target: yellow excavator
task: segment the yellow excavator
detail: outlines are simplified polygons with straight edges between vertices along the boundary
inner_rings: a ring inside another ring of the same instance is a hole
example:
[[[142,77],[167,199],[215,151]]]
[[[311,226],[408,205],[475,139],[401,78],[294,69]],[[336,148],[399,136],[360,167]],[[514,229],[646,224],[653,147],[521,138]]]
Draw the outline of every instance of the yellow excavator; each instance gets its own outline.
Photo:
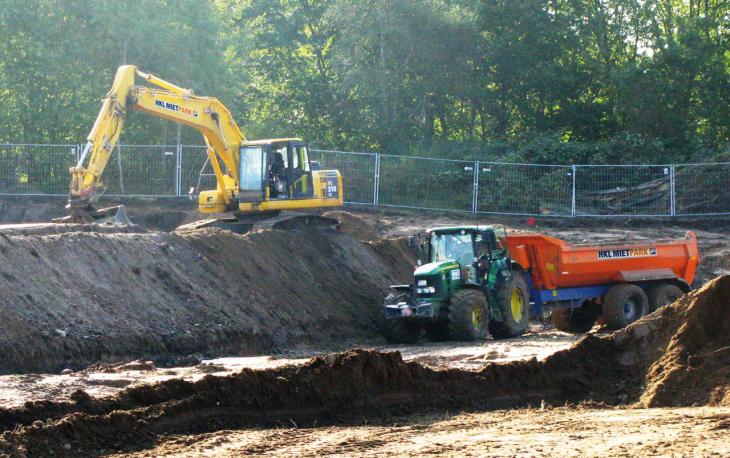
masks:
[[[150,74],[142,72],[132,65],[125,65],[118,68],[111,90],[105,99],[77,165],[70,169],[71,181],[68,207],[70,215],[56,222],[92,222],[97,219],[111,216],[119,207],[97,210],[91,205],[101,186],[100,180],[121,132],[130,109],[193,127],[201,133],[207,146],[207,154],[217,182],[216,190],[199,191],[199,212],[206,214],[216,214],[217,218],[195,223],[191,227],[218,225],[242,232],[249,229],[252,223],[272,218],[287,219],[280,216],[280,212],[342,206],[343,202],[342,178],[338,170],[321,170],[318,163],[309,159],[308,144],[299,138],[289,138],[247,141],[226,107],[216,98],[195,95],[192,90],[182,88]],[[136,85],[137,76],[156,87]]]

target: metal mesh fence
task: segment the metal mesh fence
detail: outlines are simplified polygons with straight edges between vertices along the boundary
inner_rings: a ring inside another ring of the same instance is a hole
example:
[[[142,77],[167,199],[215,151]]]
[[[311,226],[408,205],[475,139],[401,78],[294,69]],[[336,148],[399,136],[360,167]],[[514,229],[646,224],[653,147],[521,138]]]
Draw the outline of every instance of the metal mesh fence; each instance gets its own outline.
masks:
[[[377,196],[377,204],[386,206],[446,210],[473,211],[473,195],[474,171],[475,163],[471,161],[458,161],[411,157],[391,156],[382,155],[380,159],[380,169]],[[343,181],[347,179],[343,174]]]
[[[657,165],[619,165],[605,166],[576,166],[575,213],[579,216],[647,216],[668,215],[672,214],[671,193],[671,166]]]
[[[586,165],[566,166],[467,161],[348,152],[313,149],[310,156],[326,169],[338,169],[343,177],[346,203],[492,214],[574,216],[661,216],[730,215],[730,163],[667,165]],[[185,196],[216,187],[216,181],[207,158],[205,146],[179,145],[119,145],[112,155],[101,181],[108,196],[153,196],[166,197]],[[83,145],[69,144],[0,144],[0,195],[67,195],[69,183],[69,170],[77,161]]]
[[[192,194],[196,194],[201,190],[211,190],[216,189],[216,182],[214,173],[208,159],[205,146],[195,146],[181,145],[180,190],[182,195]]]
[[[311,150],[311,159],[319,162],[324,169],[335,169],[340,171],[347,183],[344,190],[344,198],[347,203],[368,204],[375,204],[376,161],[378,155],[373,153],[355,153],[326,150]]]
[[[112,196],[177,196],[176,184],[177,146],[173,145],[117,145],[108,163],[101,180],[106,189],[104,194]]]
[[[673,170],[674,176],[675,202],[675,214],[688,216],[695,215],[707,215],[730,214],[730,163],[700,164],[676,165]]]
[[[70,145],[27,144],[22,145],[0,144],[0,194],[53,195],[67,195],[69,187],[69,170],[76,162],[78,145]]]
[[[572,209],[572,199],[573,169],[569,166],[549,166],[526,164],[509,164],[486,162],[478,162],[478,195],[476,211],[482,213],[531,215],[545,215],[570,216]]]

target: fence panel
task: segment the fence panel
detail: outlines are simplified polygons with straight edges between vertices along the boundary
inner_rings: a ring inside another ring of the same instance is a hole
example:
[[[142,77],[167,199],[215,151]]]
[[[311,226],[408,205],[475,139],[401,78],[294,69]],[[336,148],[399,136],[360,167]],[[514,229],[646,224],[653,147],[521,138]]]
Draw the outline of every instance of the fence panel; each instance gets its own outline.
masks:
[[[576,166],[576,216],[666,216],[671,214],[672,201],[671,190],[671,165],[625,165],[587,166]]]
[[[380,159],[380,172],[378,196],[378,205],[387,206],[441,210],[472,211],[473,200],[474,162],[412,157],[382,155]]]
[[[50,144],[21,145],[0,144],[0,194],[49,195],[68,195],[70,179],[69,168],[76,164],[78,146],[69,144],[48,145]]]
[[[205,146],[181,145],[181,152],[180,190],[182,195],[188,195],[192,188],[192,194],[197,195],[202,190],[215,190],[217,185],[214,173],[208,159]]]
[[[661,216],[730,215],[730,199],[726,198],[730,183],[730,163],[712,163],[675,165],[595,165],[565,166],[479,162],[312,149],[310,156],[324,167],[341,170],[345,186],[345,199],[347,203],[496,214],[575,216]],[[101,181],[107,196],[186,196],[192,187],[193,193],[217,187],[204,146],[176,145],[119,145],[112,155]],[[0,194],[33,195],[67,195],[70,176],[67,170],[76,163],[82,144],[0,144]]]
[[[310,152],[312,160],[318,161],[324,169],[338,169],[343,177],[344,198],[347,203],[368,204],[373,204],[375,195],[375,180],[377,155],[373,153],[358,153],[313,149]]]
[[[572,208],[572,188],[573,184],[572,167],[568,166],[549,166],[525,164],[512,164],[485,162],[479,162],[477,213],[491,213],[525,215],[543,215],[570,216]]]
[[[100,183],[105,187],[104,195],[113,196],[176,196],[175,178],[176,169],[176,145],[117,145],[107,165]]]
[[[674,169],[675,189],[676,197],[675,201],[676,215],[688,216],[703,215],[717,215],[730,214],[730,200],[727,195],[730,188],[730,163],[708,163],[706,164],[698,164],[676,165]]]

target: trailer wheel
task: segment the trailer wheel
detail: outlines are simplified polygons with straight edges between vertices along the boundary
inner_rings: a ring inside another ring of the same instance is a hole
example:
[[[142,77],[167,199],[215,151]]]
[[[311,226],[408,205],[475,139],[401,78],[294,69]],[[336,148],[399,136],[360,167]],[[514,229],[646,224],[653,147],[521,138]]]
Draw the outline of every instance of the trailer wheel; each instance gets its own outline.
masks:
[[[511,280],[503,284],[496,292],[497,305],[502,315],[503,321],[490,321],[489,326],[490,332],[495,339],[501,339],[515,337],[523,334],[527,328],[529,316],[529,295],[526,282],[523,275],[520,271],[513,270]]]
[[[448,331],[451,338],[455,340],[462,340],[466,341],[486,338],[488,335],[489,311],[486,297],[482,291],[475,289],[461,289],[452,297],[448,313]]]
[[[649,304],[650,308],[650,313],[665,305],[671,304],[685,294],[679,286],[669,283],[661,283],[651,287],[648,291]]]
[[[576,333],[586,333],[594,326],[597,316],[595,312],[590,310],[585,310],[581,307],[576,309],[562,308],[555,309],[551,311],[550,316],[552,322],[558,330],[565,332]]]
[[[602,316],[603,320],[607,326],[613,329],[618,329],[622,328],[644,316],[648,311],[649,302],[647,296],[639,286],[632,284],[618,284],[610,288],[604,295],[602,307]]]

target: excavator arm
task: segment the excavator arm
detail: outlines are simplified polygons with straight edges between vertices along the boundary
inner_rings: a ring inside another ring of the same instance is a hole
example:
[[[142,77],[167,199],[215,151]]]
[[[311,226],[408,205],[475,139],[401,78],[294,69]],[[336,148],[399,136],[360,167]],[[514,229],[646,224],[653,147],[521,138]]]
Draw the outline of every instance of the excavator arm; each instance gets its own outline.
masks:
[[[69,204],[72,214],[93,211],[91,203],[109,159],[116,144],[130,109],[183,124],[195,128],[202,134],[208,147],[207,153],[217,181],[217,195],[227,206],[232,202],[239,185],[237,181],[238,153],[239,146],[245,139],[227,108],[217,98],[197,96],[190,90],[184,89],[152,75],[139,71],[135,66],[127,65],[118,69],[111,89],[105,98],[98,116],[88,137],[86,146],[76,166],[71,168],[71,180]],[[135,84],[136,76],[157,87],[140,86]]]

